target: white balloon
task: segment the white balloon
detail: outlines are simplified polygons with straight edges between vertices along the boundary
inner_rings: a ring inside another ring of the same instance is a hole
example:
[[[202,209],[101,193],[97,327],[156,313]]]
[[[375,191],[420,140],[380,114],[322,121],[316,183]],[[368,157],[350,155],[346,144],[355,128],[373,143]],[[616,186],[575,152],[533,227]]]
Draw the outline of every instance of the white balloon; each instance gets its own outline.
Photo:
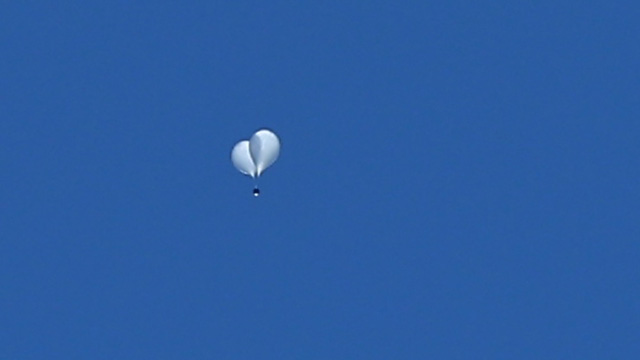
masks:
[[[263,129],[256,132],[251,138],[249,142],[249,152],[255,166],[255,176],[260,176],[260,174],[276,161],[279,155],[280,149],[280,142],[277,136],[269,130]]]
[[[257,175],[257,170],[251,156],[249,147],[250,147],[249,141],[244,140],[237,143],[234,147],[231,154],[231,158],[233,163],[237,170],[244,174],[255,178]]]

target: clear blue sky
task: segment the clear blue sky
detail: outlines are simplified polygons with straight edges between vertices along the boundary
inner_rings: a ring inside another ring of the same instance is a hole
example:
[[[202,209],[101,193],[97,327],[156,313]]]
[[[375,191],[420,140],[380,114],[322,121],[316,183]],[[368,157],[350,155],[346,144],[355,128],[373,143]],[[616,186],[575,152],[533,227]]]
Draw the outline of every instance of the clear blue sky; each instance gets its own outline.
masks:
[[[0,6],[0,359],[635,359],[640,352],[640,140],[640,5],[635,1],[438,2],[426,1],[192,1],[10,1]],[[282,156],[261,178],[262,197],[251,197],[252,181],[234,170],[229,158],[232,145],[262,127],[270,127],[282,137]]]

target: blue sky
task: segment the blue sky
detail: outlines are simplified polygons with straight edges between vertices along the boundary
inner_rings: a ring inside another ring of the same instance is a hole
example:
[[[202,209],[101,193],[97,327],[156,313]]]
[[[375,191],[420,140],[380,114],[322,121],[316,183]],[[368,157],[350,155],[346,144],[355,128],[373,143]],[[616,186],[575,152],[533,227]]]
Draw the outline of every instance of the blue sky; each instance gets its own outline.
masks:
[[[639,118],[640,6],[631,1],[446,2],[406,1],[251,2],[167,1],[56,2],[22,1],[0,5],[0,359],[634,359],[640,351],[640,272]],[[251,197],[252,181],[234,170],[229,158],[232,145],[264,126],[277,131],[283,144],[280,158],[261,178],[262,197]]]

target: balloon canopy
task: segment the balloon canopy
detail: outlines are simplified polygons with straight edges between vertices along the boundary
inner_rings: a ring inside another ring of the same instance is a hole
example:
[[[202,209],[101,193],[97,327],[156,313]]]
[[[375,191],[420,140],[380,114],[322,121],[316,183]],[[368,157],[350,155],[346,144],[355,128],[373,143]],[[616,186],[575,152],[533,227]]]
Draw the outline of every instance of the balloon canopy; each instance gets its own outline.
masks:
[[[277,160],[280,150],[280,142],[277,136],[271,131],[266,129],[262,129],[253,134],[249,140],[243,140],[237,143],[232,149],[231,158],[234,165],[238,171],[253,178],[257,178],[269,167]]]

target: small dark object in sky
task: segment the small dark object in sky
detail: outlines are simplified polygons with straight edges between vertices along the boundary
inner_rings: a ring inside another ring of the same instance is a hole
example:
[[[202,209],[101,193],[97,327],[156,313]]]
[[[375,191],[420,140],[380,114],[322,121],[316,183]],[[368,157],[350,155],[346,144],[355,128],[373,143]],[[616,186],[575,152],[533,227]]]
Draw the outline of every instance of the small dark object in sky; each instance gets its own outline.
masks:
[[[260,192],[259,187],[258,189],[257,187],[253,189],[253,193],[254,197],[258,197],[260,194]]]

